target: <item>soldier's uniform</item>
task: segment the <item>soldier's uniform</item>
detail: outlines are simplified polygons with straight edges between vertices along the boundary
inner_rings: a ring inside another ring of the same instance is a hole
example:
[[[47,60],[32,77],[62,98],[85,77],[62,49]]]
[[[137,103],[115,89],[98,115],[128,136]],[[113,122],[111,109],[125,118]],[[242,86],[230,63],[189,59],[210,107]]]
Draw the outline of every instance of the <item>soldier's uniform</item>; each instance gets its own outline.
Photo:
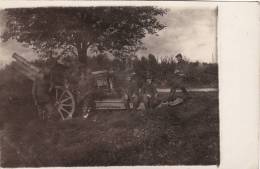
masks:
[[[83,71],[81,74],[81,76],[78,85],[78,101],[81,108],[82,106],[82,109],[83,113],[87,113],[91,111],[93,112],[94,111],[96,107],[95,106],[95,101],[97,89],[97,87],[96,83],[95,78],[91,73],[92,72],[87,72],[86,75]]]
[[[44,72],[42,72],[42,76],[40,77],[36,77],[33,83],[32,93],[35,103],[36,107],[37,105],[39,115],[41,119],[46,119],[50,117],[50,115],[54,114],[56,111],[56,110],[53,104],[54,101],[53,101],[49,91],[50,87],[50,80],[48,74],[47,74]]]
[[[52,68],[50,74],[50,81],[54,84],[52,85],[63,86],[67,77],[65,76],[67,76],[66,72],[68,68],[65,66],[59,63],[56,63]]]
[[[174,73],[171,77],[170,83],[171,87],[171,90],[168,99],[168,101],[171,101],[175,99],[175,95],[176,91],[178,88],[181,89],[184,95],[184,99],[185,99],[189,97],[189,94],[186,89],[184,81],[185,81],[186,75],[186,62],[182,59],[182,55],[180,54],[179,53],[176,57],[178,60]]]
[[[145,84],[143,86],[141,92],[142,90],[142,97],[146,110],[148,110],[152,108],[157,104],[158,100],[158,92],[155,86],[152,82],[150,78],[147,78],[147,80]]]
[[[139,94],[140,92],[137,82],[134,78],[133,80],[133,75],[130,75],[128,78],[127,82],[125,86],[124,100],[126,108],[128,109],[132,108],[130,107],[130,103],[133,103],[133,108],[135,111],[138,107],[140,102],[140,94]]]
[[[38,112],[40,113],[40,116],[46,116],[42,118],[58,118],[59,114],[57,110],[54,105],[55,101],[55,96],[53,96],[54,92],[53,93],[55,85],[56,86],[64,86],[66,77],[66,72],[68,68],[68,67],[61,63],[58,62],[50,69],[46,67],[42,69],[42,77],[38,77],[34,80],[33,91],[33,96],[38,108]]]
[[[34,81],[33,86],[33,90],[32,92],[36,102],[37,102],[37,104],[41,105],[45,104],[50,100],[49,91],[50,84],[48,79],[47,79],[45,75],[45,78],[41,78],[37,77]]]

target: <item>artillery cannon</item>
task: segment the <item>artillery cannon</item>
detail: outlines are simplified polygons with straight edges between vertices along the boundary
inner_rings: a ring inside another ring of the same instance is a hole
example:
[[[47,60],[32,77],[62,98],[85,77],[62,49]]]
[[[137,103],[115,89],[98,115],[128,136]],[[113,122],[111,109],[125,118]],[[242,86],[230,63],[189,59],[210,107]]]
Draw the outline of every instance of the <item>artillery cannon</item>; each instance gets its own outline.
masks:
[[[95,82],[98,90],[103,94],[101,95],[106,97],[98,98],[95,102],[95,106],[97,110],[105,110],[109,109],[118,110],[124,110],[126,109],[124,100],[122,96],[124,95],[123,93],[122,86],[114,84],[120,84],[119,80],[120,81],[125,78],[125,75],[117,75],[116,79],[113,73],[105,70],[100,71],[95,71],[91,74],[95,77]],[[78,99],[80,98],[77,94],[77,89],[71,86],[70,87],[66,86],[55,85],[54,90],[50,94],[52,98],[53,104],[60,115],[61,119],[64,120],[70,119],[75,115],[76,109],[78,111],[79,103],[83,101]],[[11,56],[15,59],[14,65],[15,69],[21,73],[34,82],[38,79],[43,79],[44,74],[42,70],[32,64],[24,58],[15,53]]]
[[[64,120],[70,119],[72,118],[74,113],[75,113],[76,107],[75,97],[74,96],[70,90],[64,86],[54,86],[53,92],[49,95],[51,95],[54,101],[54,105],[56,109],[60,115],[61,119]],[[11,56],[16,60],[14,63],[14,68],[21,73],[34,82],[38,79],[43,80],[44,75],[41,69],[29,63],[25,58],[15,53]]]

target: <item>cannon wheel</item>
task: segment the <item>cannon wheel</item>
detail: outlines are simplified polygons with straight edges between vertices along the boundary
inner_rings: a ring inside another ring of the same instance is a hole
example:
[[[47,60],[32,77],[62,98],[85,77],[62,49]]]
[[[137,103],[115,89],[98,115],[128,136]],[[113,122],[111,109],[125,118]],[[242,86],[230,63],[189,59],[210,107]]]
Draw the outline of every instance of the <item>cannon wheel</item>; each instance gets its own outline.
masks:
[[[76,103],[75,104],[75,99],[72,93],[67,88],[59,86],[56,86],[55,89],[55,106],[60,115],[62,120],[67,120],[72,118],[75,111]]]

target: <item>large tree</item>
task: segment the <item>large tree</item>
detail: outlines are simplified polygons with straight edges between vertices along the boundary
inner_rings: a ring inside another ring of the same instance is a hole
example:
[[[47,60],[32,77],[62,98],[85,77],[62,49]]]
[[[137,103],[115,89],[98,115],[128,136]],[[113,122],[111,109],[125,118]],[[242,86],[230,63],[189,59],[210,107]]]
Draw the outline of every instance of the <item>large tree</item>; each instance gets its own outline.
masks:
[[[87,63],[88,49],[94,46],[100,51],[107,50],[121,50],[125,48],[142,45],[141,39],[147,34],[155,34],[166,26],[159,22],[158,17],[166,14],[167,10],[155,7],[106,7],[62,8],[51,8],[32,8],[6,9],[6,30],[1,36],[3,41],[6,41],[10,39],[15,39],[19,42],[32,46],[36,51],[51,51],[55,49],[60,49],[74,51],[80,62]]]

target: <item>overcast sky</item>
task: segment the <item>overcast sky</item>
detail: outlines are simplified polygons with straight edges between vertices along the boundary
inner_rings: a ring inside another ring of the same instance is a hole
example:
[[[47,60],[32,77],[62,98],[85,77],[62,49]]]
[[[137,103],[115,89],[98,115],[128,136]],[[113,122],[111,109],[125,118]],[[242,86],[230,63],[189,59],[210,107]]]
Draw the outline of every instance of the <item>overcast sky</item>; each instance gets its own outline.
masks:
[[[163,30],[158,33],[159,36],[151,35],[147,35],[143,40],[145,46],[148,50],[139,51],[137,54],[140,56],[146,56],[150,53],[158,57],[174,57],[177,53],[181,53],[188,59],[192,61],[209,62],[216,62],[216,32],[217,24],[216,26],[217,13],[215,7],[189,8],[173,7],[169,9],[168,14],[164,16],[159,18],[161,22],[168,26]],[[9,41],[5,43],[0,42],[0,63],[10,63],[12,53],[16,52],[22,55],[32,56],[35,55],[32,50],[21,46],[22,45],[14,41]],[[0,32],[2,32],[4,23],[3,18],[0,13],[1,26],[0,24]]]
[[[171,8],[167,16],[160,18],[163,23],[167,25],[167,28],[159,32],[159,36],[147,36],[143,41],[148,50],[139,52],[139,54],[145,56],[150,53],[154,54],[156,56],[166,56],[170,57],[174,56],[178,53],[182,53],[185,57],[192,61],[211,62],[216,62],[216,31],[217,27],[216,23],[217,15],[216,7],[206,8]]]

